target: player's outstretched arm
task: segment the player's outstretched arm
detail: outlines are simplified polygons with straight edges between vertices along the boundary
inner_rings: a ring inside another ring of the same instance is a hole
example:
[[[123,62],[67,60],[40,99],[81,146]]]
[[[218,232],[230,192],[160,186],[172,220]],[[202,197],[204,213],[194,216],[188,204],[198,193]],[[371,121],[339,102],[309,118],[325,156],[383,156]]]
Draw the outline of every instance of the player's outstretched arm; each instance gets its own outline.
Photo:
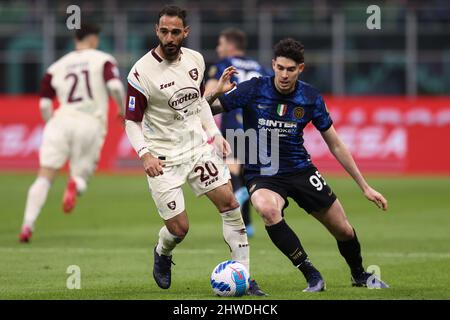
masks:
[[[231,66],[226,68],[218,81],[214,82],[217,83],[213,89],[211,84],[206,92],[206,100],[210,106],[212,111],[213,115],[224,112],[225,111],[223,107],[220,103],[215,103],[215,102],[219,96],[231,90],[236,87],[237,83],[231,81],[233,76],[238,73],[235,67]]]
[[[218,83],[218,79],[210,79],[206,82],[205,87],[205,94],[206,100],[210,106],[211,111],[213,115],[219,114],[224,112],[225,111],[223,107],[220,102],[220,101],[216,100],[217,98],[218,97],[214,97],[214,92],[216,87]]]
[[[387,210],[388,206],[387,201],[382,194],[378,192],[368,185],[366,181],[359,170],[351,154],[347,147],[340,138],[332,125],[329,129],[321,133],[324,140],[327,144],[331,152],[334,156],[344,168],[352,177],[361,189],[367,199],[375,203],[380,209]]]

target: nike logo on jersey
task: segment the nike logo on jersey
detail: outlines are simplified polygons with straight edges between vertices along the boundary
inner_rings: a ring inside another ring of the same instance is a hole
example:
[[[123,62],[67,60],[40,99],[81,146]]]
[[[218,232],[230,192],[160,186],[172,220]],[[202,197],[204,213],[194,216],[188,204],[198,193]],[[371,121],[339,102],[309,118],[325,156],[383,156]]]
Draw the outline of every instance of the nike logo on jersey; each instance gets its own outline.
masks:
[[[259,105],[258,106],[257,105],[258,109],[266,109],[271,108],[271,106],[267,106]]]

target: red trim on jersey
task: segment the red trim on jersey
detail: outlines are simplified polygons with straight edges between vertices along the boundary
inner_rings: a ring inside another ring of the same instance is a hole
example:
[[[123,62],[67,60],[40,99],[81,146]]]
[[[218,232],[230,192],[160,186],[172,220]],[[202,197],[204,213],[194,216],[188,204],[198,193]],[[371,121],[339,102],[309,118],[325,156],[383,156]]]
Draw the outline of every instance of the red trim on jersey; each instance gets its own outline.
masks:
[[[152,48],[151,53],[156,60],[160,63],[164,60],[156,53],[155,49],[153,49]]]
[[[103,76],[105,83],[112,79],[118,78],[114,72],[114,69],[117,68],[115,64],[114,64],[110,61],[106,61],[104,65],[103,72]]]
[[[43,98],[48,98],[53,99],[56,95],[56,93],[54,89],[51,85],[52,74],[46,73],[43,78],[41,82],[40,93],[40,97]]]
[[[148,104],[147,99],[143,94],[128,83],[127,93],[126,108],[126,112],[125,119],[130,120],[137,122],[141,122],[143,118],[145,110]],[[130,97],[134,97],[134,103],[130,104]],[[135,107],[130,109],[131,105]]]
[[[200,89],[201,97],[205,96],[204,95],[205,89],[205,84],[203,80],[200,85]]]

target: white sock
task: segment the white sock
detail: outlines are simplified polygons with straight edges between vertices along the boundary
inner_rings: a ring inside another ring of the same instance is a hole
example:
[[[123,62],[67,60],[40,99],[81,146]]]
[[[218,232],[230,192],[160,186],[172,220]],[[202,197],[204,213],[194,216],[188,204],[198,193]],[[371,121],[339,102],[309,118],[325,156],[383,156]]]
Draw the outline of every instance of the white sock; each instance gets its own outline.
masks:
[[[231,258],[236,261],[242,263],[247,269],[250,273],[249,258],[249,246],[245,227],[239,207],[233,210],[221,213],[222,218],[223,222],[223,235],[226,242],[229,246],[231,251]]]
[[[156,248],[156,252],[160,255],[170,256],[172,252],[176,245],[182,241],[182,239],[170,233],[166,226],[163,226],[160,230],[158,243]]]
[[[34,224],[46,200],[51,185],[50,181],[46,178],[42,177],[38,177],[35,181],[30,187],[28,193],[25,210],[24,220],[23,225],[31,228],[32,229],[34,228]]]
[[[78,176],[74,176],[72,177],[75,182],[78,194],[81,194],[85,192],[87,188],[87,184],[86,180]]]

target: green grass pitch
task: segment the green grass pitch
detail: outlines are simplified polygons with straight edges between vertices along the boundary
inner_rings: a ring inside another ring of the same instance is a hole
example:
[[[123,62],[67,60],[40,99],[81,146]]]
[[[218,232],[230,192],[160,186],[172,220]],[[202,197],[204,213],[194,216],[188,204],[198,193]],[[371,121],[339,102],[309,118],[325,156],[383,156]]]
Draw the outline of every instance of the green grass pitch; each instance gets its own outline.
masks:
[[[0,299],[215,299],[209,284],[210,274],[216,264],[229,258],[228,250],[222,238],[221,220],[214,207],[205,197],[197,198],[188,190],[184,193],[191,227],[187,238],[174,252],[173,282],[171,289],[163,291],[156,286],[151,275],[153,259],[152,252],[162,223],[156,211],[143,175],[97,175],[92,179],[87,193],[80,199],[74,212],[68,216],[62,213],[60,203],[65,183],[64,175],[58,178],[49,194],[49,198],[37,223],[31,244],[19,244],[17,238],[22,218],[27,189],[34,179],[34,175],[3,173],[0,177]],[[369,182],[388,198],[390,207],[387,213],[382,212],[364,198],[351,179],[346,177],[329,177],[328,181],[342,202],[350,221],[357,231],[362,244],[365,266],[376,265],[380,267],[382,277],[392,288],[385,290],[373,290],[351,287],[348,268],[338,252],[335,241],[319,223],[292,203],[286,212],[287,221],[300,237],[311,259],[322,273],[327,283],[327,292],[312,294],[301,293],[306,283],[301,275],[270,241],[258,216],[252,211],[256,234],[251,240],[251,272],[269,296],[261,299],[450,299],[450,178],[427,178],[369,177]],[[66,289],[67,268],[70,264],[81,267],[81,290]],[[251,296],[237,299],[256,299]]]

